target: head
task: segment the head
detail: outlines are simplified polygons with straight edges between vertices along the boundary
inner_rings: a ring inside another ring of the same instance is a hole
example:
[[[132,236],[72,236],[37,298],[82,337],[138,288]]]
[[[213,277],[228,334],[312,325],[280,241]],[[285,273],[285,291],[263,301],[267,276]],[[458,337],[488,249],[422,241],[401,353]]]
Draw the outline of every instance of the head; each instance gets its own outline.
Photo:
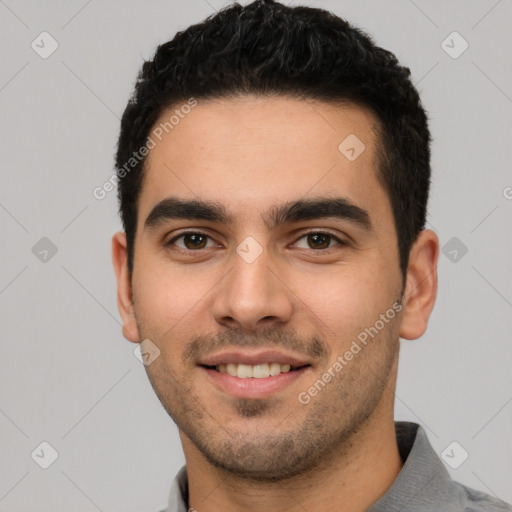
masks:
[[[116,160],[120,209],[124,230],[113,238],[113,254],[118,283],[118,300],[126,338],[136,343],[148,338],[161,354],[145,368],[159,399],[180,428],[182,440],[216,466],[249,479],[281,479],[317,466],[366,424],[392,419],[393,397],[400,336],[411,339],[422,336],[436,297],[438,242],[434,233],[424,229],[430,180],[430,137],[427,118],[407,68],[400,65],[393,54],[376,46],[367,34],[328,12],[308,7],[290,7],[268,0],[242,7],[238,3],[183,31],[157,49],[154,58],[144,64],[122,120]],[[264,396],[224,391],[209,365],[269,349],[275,359],[288,358],[294,363],[287,386]],[[306,392],[327,373],[332,376],[318,391]]]

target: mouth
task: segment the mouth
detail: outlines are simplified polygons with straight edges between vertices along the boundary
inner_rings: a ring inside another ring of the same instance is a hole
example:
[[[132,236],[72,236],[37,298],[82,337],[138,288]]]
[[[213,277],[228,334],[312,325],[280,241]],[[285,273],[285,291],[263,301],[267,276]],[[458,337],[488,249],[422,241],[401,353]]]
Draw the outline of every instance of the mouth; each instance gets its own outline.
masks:
[[[304,376],[312,372],[312,362],[303,359],[297,354],[273,349],[269,349],[257,352],[251,351],[241,351],[233,348],[229,350],[207,356],[198,362],[198,366],[206,380],[218,391],[236,398],[266,398],[283,391]]]
[[[205,368],[211,370],[234,377],[241,379],[264,379],[278,376],[285,373],[294,372],[310,366],[310,364],[306,364],[292,365],[287,363],[283,364],[278,362],[270,362],[252,365],[248,364],[225,363],[214,365],[199,365]]]

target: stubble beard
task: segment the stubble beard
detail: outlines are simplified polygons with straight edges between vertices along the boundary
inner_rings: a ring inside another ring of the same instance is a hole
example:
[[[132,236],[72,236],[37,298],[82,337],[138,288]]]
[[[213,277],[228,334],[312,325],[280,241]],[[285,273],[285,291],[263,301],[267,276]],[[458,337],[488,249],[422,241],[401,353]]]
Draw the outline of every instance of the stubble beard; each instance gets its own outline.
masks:
[[[342,457],[352,449],[354,436],[365,428],[383,396],[396,365],[399,343],[398,335],[391,329],[379,333],[380,340],[374,340],[357,355],[308,405],[287,402],[288,411],[284,411],[270,399],[231,399],[228,403],[233,404],[231,415],[238,419],[254,420],[255,429],[236,430],[226,424],[197,397],[193,383],[172,377],[170,372],[161,368],[153,372],[147,368],[151,383],[161,403],[178,427],[210,464],[236,478],[257,482],[277,482],[316,471],[329,470],[333,459]],[[265,417],[269,418],[274,427],[266,431],[263,427]],[[311,385],[324,373],[320,370],[304,387]]]

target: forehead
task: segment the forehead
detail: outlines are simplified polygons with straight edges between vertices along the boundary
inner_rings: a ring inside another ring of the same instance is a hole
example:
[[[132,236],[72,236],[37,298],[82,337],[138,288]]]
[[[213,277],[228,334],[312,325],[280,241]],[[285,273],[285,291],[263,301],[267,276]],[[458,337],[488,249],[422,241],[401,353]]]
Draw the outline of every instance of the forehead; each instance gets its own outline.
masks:
[[[377,180],[377,120],[369,111],[353,106],[342,106],[289,98],[266,98],[247,96],[239,98],[199,101],[193,109],[180,110],[180,105],[176,105],[162,113],[152,130],[152,136],[156,144],[147,157],[144,181],[139,203],[139,227],[153,207],[168,196],[221,202],[239,220],[257,218],[271,206],[310,197],[344,197],[369,211],[377,220],[391,214],[388,197]],[[177,109],[181,115],[179,119],[175,114],[172,124],[168,122]],[[160,126],[159,137],[153,135]]]

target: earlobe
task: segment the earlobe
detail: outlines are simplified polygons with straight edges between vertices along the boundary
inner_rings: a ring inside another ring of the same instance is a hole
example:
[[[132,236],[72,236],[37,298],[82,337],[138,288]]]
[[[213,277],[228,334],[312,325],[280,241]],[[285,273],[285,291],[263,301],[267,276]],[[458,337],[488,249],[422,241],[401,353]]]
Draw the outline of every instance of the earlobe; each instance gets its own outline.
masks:
[[[127,257],[127,249],[126,234],[123,232],[117,232],[112,239],[112,259],[117,281],[117,303],[123,324],[122,332],[124,337],[128,340],[137,344],[140,340],[134,312],[131,281],[128,270]]]
[[[400,337],[411,340],[421,337],[426,330],[429,318],[434,306],[437,293],[437,267],[439,252],[439,240],[435,232],[431,230],[423,230],[418,236],[410,252],[406,286],[403,301],[404,311],[402,317],[400,329]]]

